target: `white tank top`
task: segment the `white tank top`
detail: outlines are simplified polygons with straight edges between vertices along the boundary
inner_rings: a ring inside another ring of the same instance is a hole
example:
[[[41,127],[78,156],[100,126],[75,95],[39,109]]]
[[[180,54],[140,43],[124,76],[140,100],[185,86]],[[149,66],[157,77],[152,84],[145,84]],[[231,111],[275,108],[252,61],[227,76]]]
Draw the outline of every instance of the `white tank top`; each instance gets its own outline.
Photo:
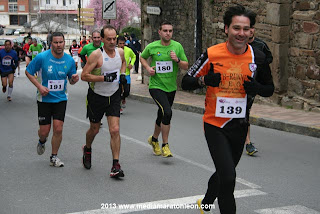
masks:
[[[102,47],[102,51],[103,63],[101,67],[101,75],[105,75],[107,73],[111,73],[116,72],[117,76],[117,78],[112,82],[95,82],[94,87],[94,89],[93,89],[95,93],[100,95],[109,97],[115,93],[118,90],[119,86],[119,81],[120,71],[122,64],[122,60],[119,53],[117,47],[115,50],[115,57],[111,58],[105,51]]]

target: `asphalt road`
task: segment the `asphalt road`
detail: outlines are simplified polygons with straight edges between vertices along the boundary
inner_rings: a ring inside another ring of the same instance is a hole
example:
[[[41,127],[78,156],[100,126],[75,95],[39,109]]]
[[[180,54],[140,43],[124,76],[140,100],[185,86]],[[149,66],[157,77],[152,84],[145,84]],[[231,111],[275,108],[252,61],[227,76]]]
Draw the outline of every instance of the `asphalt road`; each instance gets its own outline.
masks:
[[[148,136],[152,134],[157,109],[155,105],[128,100],[125,112],[120,121],[121,149],[120,162],[125,174],[124,179],[116,180],[109,178],[112,160],[106,119],[93,144],[92,170],[87,170],[82,167],[82,146],[85,142],[85,134],[89,124],[85,116],[85,98],[88,84],[81,81],[74,86],[68,85],[69,99],[65,121],[62,145],[58,155],[65,164],[64,168],[54,168],[49,166],[49,158],[51,150],[50,139],[46,146],[46,152],[40,156],[36,154],[37,132],[38,127],[35,88],[23,74],[14,81],[13,102],[7,102],[5,94],[0,94],[0,146],[1,150],[0,161],[0,214],[15,213],[132,213],[200,213],[193,209],[162,209],[150,210],[156,206],[166,207],[170,204],[187,204],[192,208],[196,199],[205,193],[207,182],[214,170],[214,166],[208,151],[202,128],[202,115],[174,110],[169,141],[174,157],[169,159],[154,156],[147,142]],[[237,169],[238,180],[235,193],[237,204],[237,213],[242,214],[303,214],[320,214],[319,200],[320,196],[320,167],[320,139],[253,126],[252,131],[252,139],[259,151],[256,156],[250,157],[244,154]],[[130,204],[130,209],[120,209],[119,205]],[[117,205],[117,209],[101,209]],[[219,213],[216,208],[212,213]],[[20,70],[24,71],[23,63]]]

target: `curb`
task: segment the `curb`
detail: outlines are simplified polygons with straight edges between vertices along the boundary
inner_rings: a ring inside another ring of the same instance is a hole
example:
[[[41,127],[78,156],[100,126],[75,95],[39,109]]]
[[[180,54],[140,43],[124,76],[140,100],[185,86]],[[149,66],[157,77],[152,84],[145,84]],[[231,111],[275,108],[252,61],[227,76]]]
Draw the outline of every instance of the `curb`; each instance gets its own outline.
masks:
[[[295,124],[290,122],[286,122],[275,120],[268,118],[262,118],[251,114],[250,119],[250,124],[263,127],[274,129],[287,132],[299,134],[313,137],[320,138],[320,128],[316,127],[310,127],[300,124]],[[178,110],[202,114],[204,113],[204,108],[195,106],[188,104],[174,102],[173,107],[171,108]],[[152,98],[147,96],[144,96],[136,94],[130,94],[128,98],[131,99],[136,100],[147,103],[153,104],[154,102]]]

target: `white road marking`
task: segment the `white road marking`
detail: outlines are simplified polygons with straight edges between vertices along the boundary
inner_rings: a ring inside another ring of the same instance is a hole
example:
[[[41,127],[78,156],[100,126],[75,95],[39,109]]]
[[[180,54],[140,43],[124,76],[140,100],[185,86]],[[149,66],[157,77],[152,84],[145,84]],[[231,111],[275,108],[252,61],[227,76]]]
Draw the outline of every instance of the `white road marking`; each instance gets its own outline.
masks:
[[[320,214],[320,212],[308,208],[300,205],[295,205],[293,206],[289,206],[274,208],[265,209],[255,210],[256,213],[263,214]]]
[[[174,154],[174,156],[175,158],[180,160],[198,167],[213,173],[215,170],[215,169],[188,159],[178,155]],[[150,146],[146,143],[133,138],[122,134],[120,134],[121,138],[131,141],[142,146],[147,147],[149,148]],[[245,180],[241,178],[236,178],[236,180],[237,182],[254,189],[258,188],[262,188],[261,187],[257,185]],[[76,117],[66,114],[66,116],[70,118],[80,122],[88,125],[90,124],[88,121],[80,119]],[[104,128],[101,129],[106,130],[104,131],[108,132],[108,129]]]
[[[101,209],[85,211],[81,212],[71,213],[68,214],[118,214],[129,213],[133,212],[140,211],[152,210],[162,208],[173,206],[180,205],[180,206],[185,205],[190,205],[189,209],[193,208],[194,210],[194,206],[197,200],[204,197],[204,195],[195,195],[197,196],[193,196],[173,199],[163,200],[133,204],[129,204],[125,205],[126,208],[123,207],[122,209],[118,208],[108,209]],[[266,193],[258,190],[256,189],[246,189],[244,190],[236,190],[234,194],[236,199],[237,198],[247,197],[261,195],[266,195]],[[215,210],[215,207],[211,208]]]

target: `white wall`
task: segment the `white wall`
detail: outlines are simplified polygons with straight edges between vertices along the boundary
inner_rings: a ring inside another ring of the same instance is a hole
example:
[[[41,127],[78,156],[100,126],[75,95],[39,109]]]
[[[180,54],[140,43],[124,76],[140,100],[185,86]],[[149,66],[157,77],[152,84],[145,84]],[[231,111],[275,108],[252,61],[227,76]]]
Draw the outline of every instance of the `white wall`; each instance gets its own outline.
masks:
[[[63,6],[63,0],[58,0],[58,4],[57,5],[57,0],[50,0],[50,4],[46,4],[46,0],[40,0],[40,10],[77,10],[78,5],[78,1],[76,0],[71,0],[71,4],[70,5],[70,0],[66,0],[66,6]]]
[[[0,15],[1,24],[3,25],[7,25],[6,26],[10,24],[10,22],[9,15]]]

